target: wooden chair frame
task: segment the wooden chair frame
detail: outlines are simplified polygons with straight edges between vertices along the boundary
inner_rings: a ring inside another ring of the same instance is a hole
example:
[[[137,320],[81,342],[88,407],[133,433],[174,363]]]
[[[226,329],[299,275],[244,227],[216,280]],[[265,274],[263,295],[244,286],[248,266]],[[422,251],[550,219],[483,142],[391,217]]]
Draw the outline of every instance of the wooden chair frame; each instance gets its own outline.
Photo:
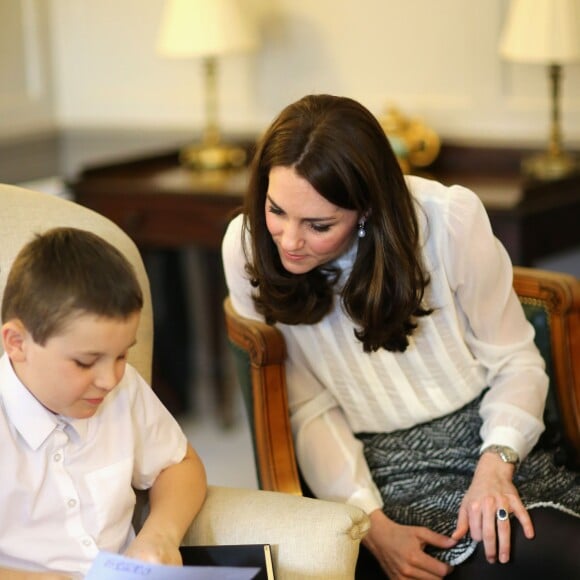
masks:
[[[264,323],[239,316],[234,310],[228,297],[224,303],[225,319],[229,341],[249,354],[251,368],[252,400],[251,421],[257,473],[261,489],[291,493],[297,495],[302,495],[295,455],[287,398],[285,369],[286,349],[284,337],[278,329]]]
[[[246,352],[250,360],[252,399],[251,420],[257,473],[261,489],[286,492],[301,495],[302,491],[290,424],[286,386],[285,368],[286,350],[283,336],[279,330],[262,322],[241,317],[234,311],[230,299],[226,298],[224,304],[225,318],[228,336],[232,344]],[[541,305],[547,312],[550,328],[553,379],[564,435],[574,451],[576,463],[580,462],[580,281],[571,275],[521,267],[514,267],[514,288],[523,304]]]
[[[561,418],[563,433],[575,453],[574,462],[580,465],[580,280],[570,275],[530,268],[514,267],[514,288],[522,303],[539,303],[547,310],[549,317],[553,373],[552,380]]]

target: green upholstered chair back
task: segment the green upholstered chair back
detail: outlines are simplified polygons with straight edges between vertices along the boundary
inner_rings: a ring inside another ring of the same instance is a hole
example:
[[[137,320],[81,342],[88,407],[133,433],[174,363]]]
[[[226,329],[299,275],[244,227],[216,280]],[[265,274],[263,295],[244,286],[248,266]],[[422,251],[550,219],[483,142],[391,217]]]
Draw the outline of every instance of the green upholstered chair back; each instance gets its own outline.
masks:
[[[233,356],[236,375],[242,394],[244,406],[248,418],[251,435],[258,482],[260,489],[263,489],[260,473],[258,469],[258,461],[256,445],[256,436],[253,415],[253,395],[250,352],[246,350],[230,340],[229,343]]]
[[[542,437],[542,445],[551,446],[559,442],[562,434],[560,413],[558,407],[556,392],[555,379],[552,360],[550,326],[550,314],[545,304],[539,301],[528,301],[524,299],[522,305],[527,319],[534,326],[535,332],[535,343],[544,359],[546,366],[546,371],[549,377],[549,388],[544,415],[544,421],[546,426],[546,430]]]

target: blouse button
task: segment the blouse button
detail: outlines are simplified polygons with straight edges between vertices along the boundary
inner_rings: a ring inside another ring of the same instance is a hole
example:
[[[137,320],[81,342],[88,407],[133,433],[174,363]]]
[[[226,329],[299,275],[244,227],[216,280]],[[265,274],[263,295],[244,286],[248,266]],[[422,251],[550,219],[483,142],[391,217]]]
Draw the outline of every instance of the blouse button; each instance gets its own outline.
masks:
[[[74,499],[69,499],[67,503],[67,504],[69,508],[73,508],[77,505],[77,501]]]
[[[87,547],[91,545],[92,543],[91,539],[89,538],[85,538],[82,540],[82,544]]]
[[[53,461],[57,462],[61,461],[62,457],[61,453],[58,453],[58,452],[53,455]]]

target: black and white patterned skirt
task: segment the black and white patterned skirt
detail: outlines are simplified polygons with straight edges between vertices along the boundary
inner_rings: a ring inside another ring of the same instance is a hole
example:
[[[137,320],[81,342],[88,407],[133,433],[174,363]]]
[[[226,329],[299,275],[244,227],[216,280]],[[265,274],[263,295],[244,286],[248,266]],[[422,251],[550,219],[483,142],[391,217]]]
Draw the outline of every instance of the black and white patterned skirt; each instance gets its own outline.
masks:
[[[410,428],[389,433],[360,433],[356,435],[363,443],[365,456],[374,480],[380,491],[384,502],[383,510],[389,518],[400,524],[426,527],[449,536],[455,529],[460,503],[471,482],[479,456],[481,419],[478,412],[482,397],[478,398],[453,414]],[[553,507],[580,517],[580,486],[578,474],[555,465],[553,453],[536,448],[521,464],[515,474],[514,481],[525,507]],[[475,551],[476,543],[468,534],[451,549],[444,550],[430,546],[426,551],[451,565],[456,565],[466,560]]]

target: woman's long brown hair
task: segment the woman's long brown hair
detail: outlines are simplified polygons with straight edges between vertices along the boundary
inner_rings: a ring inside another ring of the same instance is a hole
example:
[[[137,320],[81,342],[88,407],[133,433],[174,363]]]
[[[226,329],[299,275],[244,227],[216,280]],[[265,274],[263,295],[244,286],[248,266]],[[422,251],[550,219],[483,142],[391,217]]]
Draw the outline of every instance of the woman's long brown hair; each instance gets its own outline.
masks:
[[[286,107],[273,122],[260,141],[251,168],[250,182],[244,206],[244,235],[248,230],[251,248],[245,248],[246,256],[251,256],[246,268],[256,290],[254,297],[256,307],[269,323],[312,324],[319,322],[332,309],[335,297],[334,287],[340,272],[325,264],[301,275],[288,273],[282,266],[277,249],[266,227],[265,208],[270,169],[277,166],[291,167],[328,201],[343,208],[367,214],[367,235],[360,240],[357,255],[351,272],[340,294],[344,308],[355,324],[355,333],[367,353],[382,348],[392,351],[404,351],[408,345],[408,337],[417,326],[416,318],[432,312],[421,305],[429,279],[422,266],[419,244],[419,228],[413,200],[385,133],[376,119],[367,109],[352,99],[327,95],[309,95]]]

